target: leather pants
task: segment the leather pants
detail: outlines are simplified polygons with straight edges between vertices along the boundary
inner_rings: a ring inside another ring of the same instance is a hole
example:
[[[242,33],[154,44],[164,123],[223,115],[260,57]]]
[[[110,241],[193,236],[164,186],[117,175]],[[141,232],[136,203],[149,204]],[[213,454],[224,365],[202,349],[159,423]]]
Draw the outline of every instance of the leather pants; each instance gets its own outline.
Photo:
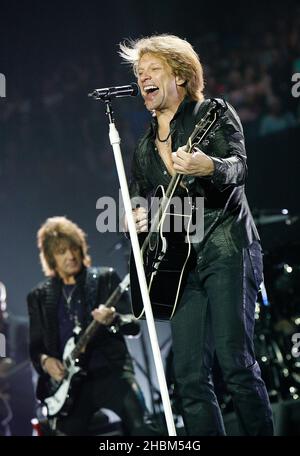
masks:
[[[90,435],[91,431],[89,426],[94,413],[101,408],[109,409],[113,411],[121,418],[123,427],[124,435],[134,435],[147,434],[147,427],[145,423],[145,418],[147,413],[142,394],[138,385],[135,381],[132,375],[127,376],[124,372],[112,370],[111,372],[103,371],[95,375],[89,375],[83,380],[75,399],[73,408],[70,411],[69,415],[58,419],[57,425],[57,429],[65,435]]]
[[[250,247],[238,249],[227,243],[220,245],[212,241],[197,251],[197,266],[189,275],[185,289],[177,310],[171,322],[173,341],[175,382],[182,410],[187,435],[226,435],[212,380],[212,370],[214,354],[216,354],[228,390],[232,397],[239,424],[242,435],[273,435],[272,413],[266,388],[261,376],[260,368],[255,359],[253,341],[255,306],[258,289],[263,277],[263,269],[261,247],[257,240]]]

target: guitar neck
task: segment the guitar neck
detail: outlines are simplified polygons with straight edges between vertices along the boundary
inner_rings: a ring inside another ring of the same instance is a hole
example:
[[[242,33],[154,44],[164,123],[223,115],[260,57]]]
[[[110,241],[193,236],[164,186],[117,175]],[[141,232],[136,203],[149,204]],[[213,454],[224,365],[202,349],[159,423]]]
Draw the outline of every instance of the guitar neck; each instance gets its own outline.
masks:
[[[88,326],[80,337],[73,350],[71,354],[72,358],[74,359],[78,358],[80,354],[85,348],[97,331],[101,323],[94,319]],[[119,300],[121,296],[128,286],[129,284],[129,274],[123,280],[116,288],[113,292],[109,297],[105,303],[104,306],[108,308],[113,307]]]
[[[169,204],[171,199],[182,180],[184,176],[182,174],[176,173],[172,177],[170,182],[160,203],[159,209],[155,215],[153,220],[151,224],[151,228],[143,243],[141,250],[142,256],[148,247],[151,237],[152,233],[158,231],[164,213]],[[208,110],[201,120],[197,123],[192,133],[188,139],[185,149],[188,153],[192,153],[194,147],[201,145],[201,143],[206,137],[214,126],[216,122],[218,117],[216,113]]]

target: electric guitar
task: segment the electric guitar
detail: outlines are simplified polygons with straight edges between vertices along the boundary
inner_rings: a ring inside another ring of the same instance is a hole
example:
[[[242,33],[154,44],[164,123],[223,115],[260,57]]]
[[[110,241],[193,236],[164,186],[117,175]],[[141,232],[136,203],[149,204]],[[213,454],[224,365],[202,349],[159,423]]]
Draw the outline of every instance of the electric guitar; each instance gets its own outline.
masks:
[[[167,188],[160,186],[156,189],[153,202],[158,206],[155,214],[150,223],[150,228],[147,234],[142,233],[138,235],[141,247],[141,251],[147,284],[153,312],[155,318],[164,320],[172,318],[184,289],[183,285],[189,270],[193,266],[195,258],[191,254],[191,230],[193,218],[197,209],[186,185],[190,176],[186,176],[176,173],[172,178]],[[204,114],[195,127],[185,147],[187,153],[192,153],[194,148],[201,145],[216,128],[219,119],[227,109],[227,104],[221,99],[211,99]],[[130,273],[132,310],[135,317],[139,319],[144,316],[144,310],[135,263],[133,255],[130,257]],[[184,195],[184,211],[177,211],[174,202],[174,193],[180,184]],[[169,229],[173,226],[182,226],[181,231]],[[153,213],[152,206],[149,212]],[[181,218],[180,224],[177,222]]]
[[[85,330],[81,336],[80,334],[79,340],[75,344],[76,334],[80,333],[80,328],[75,327],[74,334],[67,342],[64,349],[63,358],[63,363],[65,370],[65,376],[62,381],[56,381],[51,377],[47,378],[47,385],[42,389],[46,388],[48,395],[38,393],[38,398],[46,405],[48,417],[53,417],[57,415],[67,415],[74,401],[74,397],[83,377],[87,374],[80,364],[80,358],[84,352],[87,345],[96,333],[100,323],[94,319]],[[116,305],[124,291],[128,288],[130,282],[128,273],[120,284],[116,288],[110,296],[104,305],[110,307]],[[119,325],[122,325],[122,315],[119,315],[120,321]],[[114,332],[117,330],[112,327]]]

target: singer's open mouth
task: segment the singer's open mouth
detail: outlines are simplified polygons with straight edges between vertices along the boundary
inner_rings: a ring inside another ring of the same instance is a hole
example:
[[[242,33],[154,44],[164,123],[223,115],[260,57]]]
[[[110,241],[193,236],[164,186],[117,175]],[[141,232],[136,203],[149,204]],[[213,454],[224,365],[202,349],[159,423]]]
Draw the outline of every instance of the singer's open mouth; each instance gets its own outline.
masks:
[[[159,89],[157,86],[153,85],[148,85],[150,86],[145,86],[143,89],[146,94],[147,95],[151,93],[153,93],[159,90]]]

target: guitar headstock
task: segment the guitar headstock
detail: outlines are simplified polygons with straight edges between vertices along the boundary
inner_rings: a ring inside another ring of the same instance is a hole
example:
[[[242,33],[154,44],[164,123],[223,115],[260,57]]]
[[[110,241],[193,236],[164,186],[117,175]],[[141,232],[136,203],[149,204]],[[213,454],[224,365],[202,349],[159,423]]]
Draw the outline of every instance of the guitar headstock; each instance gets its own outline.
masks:
[[[214,99],[213,97],[210,101],[204,114],[196,125],[192,134],[189,139],[188,144],[191,151],[195,145],[200,145],[203,140],[216,128],[218,121],[228,108],[226,101],[222,99]]]

